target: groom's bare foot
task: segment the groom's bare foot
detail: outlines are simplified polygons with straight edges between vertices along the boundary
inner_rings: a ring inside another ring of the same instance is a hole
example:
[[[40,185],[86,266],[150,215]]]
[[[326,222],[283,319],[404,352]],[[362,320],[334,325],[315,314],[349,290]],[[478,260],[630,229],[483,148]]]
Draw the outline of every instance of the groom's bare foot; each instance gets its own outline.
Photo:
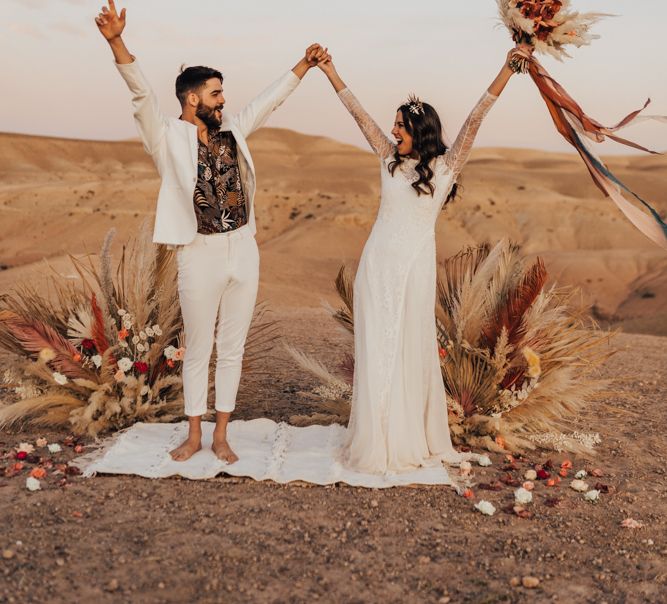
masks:
[[[239,459],[230,446],[226,438],[226,434],[218,436],[214,432],[214,438],[213,440],[212,449],[217,458],[230,464],[235,463]]]
[[[202,448],[201,443],[201,437],[195,437],[189,436],[180,446],[170,452],[171,457],[175,461],[186,461]]]
[[[185,461],[189,459],[202,448],[201,441],[202,434],[201,427],[201,416],[193,416],[188,418],[189,428],[187,439],[178,447],[169,453],[174,461]]]

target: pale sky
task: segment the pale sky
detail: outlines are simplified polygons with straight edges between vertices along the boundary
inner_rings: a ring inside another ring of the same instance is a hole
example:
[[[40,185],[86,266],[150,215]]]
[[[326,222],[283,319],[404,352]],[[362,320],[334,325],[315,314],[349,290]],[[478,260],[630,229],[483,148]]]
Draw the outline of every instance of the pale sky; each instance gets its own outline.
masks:
[[[298,61],[309,42],[319,42],[329,47],[342,78],[384,129],[390,131],[397,107],[412,91],[436,107],[451,137],[498,71],[511,44],[506,30],[497,25],[496,0],[338,0],[328,3],[310,0],[118,0],[118,7],[128,9],[128,24],[124,37],[130,51],[136,55],[157,94],[164,113],[178,115],[179,107],[172,89],[180,64],[217,67],[225,74],[226,111],[234,112]],[[96,139],[124,139],[136,136],[127,90],[112,64],[112,56],[93,21],[102,0],[2,0],[2,21],[0,25],[0,79],[3,91],[0,131]],[[650,97],[654,100],[646,113],[667,115],[667,64],[664,27],[667,23],[667,3],[662,0],[574,0],[578,10],[606,11],[619,15],[597,24],[595,31],[602,37],[587,48],[573,49],[574,58],[562,64],[546,56],[541,61],[592,117],[611,126]],[[476,142],[477,146],[523,147],[571,151],[556,133],[543,102],[530,78],[515,76],[487,119]],[[273,115],[267,125],[327,136],[364,147],[364,140],[322,73],[313,69],[293,96]],[[658,150],[667,150],[667,126],[648,123],[626,130],[625,136]],[[600,150],[605,154],[632,151],[609,142]]]

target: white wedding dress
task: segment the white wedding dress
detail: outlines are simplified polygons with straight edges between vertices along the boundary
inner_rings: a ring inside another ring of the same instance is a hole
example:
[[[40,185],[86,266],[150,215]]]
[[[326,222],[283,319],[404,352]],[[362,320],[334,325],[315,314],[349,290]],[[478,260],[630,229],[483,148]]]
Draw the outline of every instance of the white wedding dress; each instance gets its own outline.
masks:
[[[342,465],[357,471],[373,473],[401,472],[448,462],[454,464],[477,456],[457,452],[452,444],[449,432],[445,391],[441,374],[434,313],[436,300],[436,258],[435,223],[454,183],[469,156],[474,139],[484,117],[498,97],[486,92],[474,108],[448,153],[432,160],[434,195],[418,195],[411,184],[417,180],[416,159],[405,159],[392,176],[387,167],[394,158],[396,147],[366,112],[347,87],[338,95],[357,122],[372,148],[381,160],[381,201],[377,218],[362,254],[354,283],[355,366],[351,415],[342,456]]]
[[[456,452],[450,439],[445,392],[440,370],[435,320],[436,280],[435,224],[451,187],[468,157],[479,126],[496,97],[485,93],[470,115],[450,151],[433,161],[435,194],[418,196],[410,184],[417,179],[414,160],[405,161],[392,177],[386,168],[396,149],[347,88],[338,94],[381,159],[382,197],[377,219],[364,249],[355,279],[354,302],[355,336],[355,366],[352,411],[349,427],[317,425],[301,428],[263,418],[229,423],[228,440],[241,459],[230,465],[217,459],[211,450],[213,423],[203,423],[203,449],[185,462],[174,462],[168,453],[187,436],[187,421],[176,424],[137,424],[102,443],[100,448],[74,460],[86,477],[101,474],[133,474],[155,479],[176,475],[192,479],[207,479],[222,473],[284,483],[300,480],[322,485],[340,483],[377,489],[410,484],[451,485],[461,494],[469,478],[450,475],[443,462],[456,465],[465,459],[481,461],[479,455]]]

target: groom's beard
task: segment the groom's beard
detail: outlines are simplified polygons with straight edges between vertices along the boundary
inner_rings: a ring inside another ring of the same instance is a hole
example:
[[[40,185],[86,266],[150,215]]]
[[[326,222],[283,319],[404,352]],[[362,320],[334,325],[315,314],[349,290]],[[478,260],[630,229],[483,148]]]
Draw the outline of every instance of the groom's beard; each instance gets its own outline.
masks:
[[[222,111],[223,107],[222,105],[212,108],[209,107],[200,102],[197,107],[196,112],[196,116],[206,125],[209,130],[216,130],[220,128],[222,119],[217,116],[215,112],[218,110]]]

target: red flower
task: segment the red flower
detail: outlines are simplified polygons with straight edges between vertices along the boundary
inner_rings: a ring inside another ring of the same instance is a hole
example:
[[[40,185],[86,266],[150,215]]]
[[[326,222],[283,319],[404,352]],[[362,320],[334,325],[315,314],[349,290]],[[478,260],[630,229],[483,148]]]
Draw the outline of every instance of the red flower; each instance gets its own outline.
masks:
[[[16,453],[16,459],[20,460],[24,460],[26,459],[28,455],[26,451],[20,451]]]
[[[144,362],[140,362],[138,361],[134,363],[135,370],[136,369],[139,373],[143,374],[147,373],[149,368],[148,364]]]
[[[96,348],[94,341],[91,339],[83,339],[81,343],[82,348],[87,351],[95,350]]]
[[[441,358],[445,358],[447,355],[447,351],[443,348],[439,348],[439,354]]]
[[[537,478],[541,480],[543,480],[548,479],[551,475],[549,472],[543,469],[541,469],[537,471]]]

